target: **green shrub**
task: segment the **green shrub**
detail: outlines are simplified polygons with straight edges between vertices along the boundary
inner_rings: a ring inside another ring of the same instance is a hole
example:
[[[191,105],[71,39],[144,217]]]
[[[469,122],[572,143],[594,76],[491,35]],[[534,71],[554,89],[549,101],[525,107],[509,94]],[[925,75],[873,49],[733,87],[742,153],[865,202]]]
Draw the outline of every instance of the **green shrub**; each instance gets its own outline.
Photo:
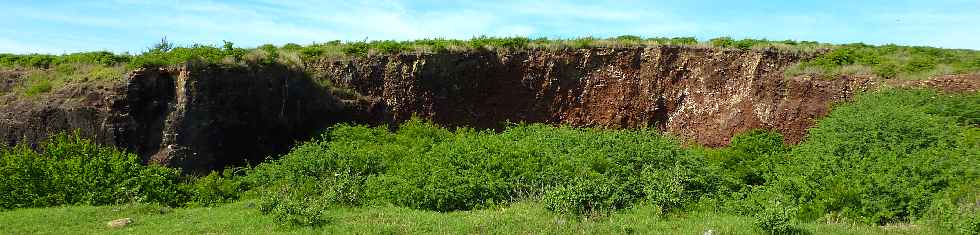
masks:
[[[524,37],[512,37],[508,38],[501,39],[502,41],[498,44],[501,46],[506,48],[515,49],[521,49],[526,48],[528,44],[530,41],[528,38]]]
[[[238,199],[244,192],[250,188],[245,180],[241,180],[240,169],[227,169],[221,172],[215,171],[203,177],[192,180],[187,184],[183,190],[187,191],[191,196],[189,203],[204,206],[209,206],[221,203],[229,202]]]
[[[400,42],[391,40],[386,40],[384,41],[377,41],[372,43],[372,47],[376,48],[383,53],[388,54],[395,54],[399,53],[408,49],[406,45]]]
[[[279,50],[278,49],[275,45],[269,44],[265,44],[261,45],[256,49],[264,51],[267,53],[275,53]]]
[[[697,155],[687,153],[678,143],[651,130],[613,131],[551,127],[543,125],[514,125],[499,133],[461,129],[451,131],[414,119],[400,126],[396,132],[390,132],[384,127],[375,128],[341,125],[335,127],[326,135],[297,147],[278,160],[261,164],[248,176],[258,185],[276,192],[265,196],[269,213],[310,212],[304,208],[272,209],[280,206],[303,205],[292,200],[317,200],[317,205],[344,207],[372,204],[387,204],[439,211],[467,210],[505,204],[517,200],[545,200],[550,209],[561,212],[587,215],[604,213],[649,200],[666,210],[677,208],[718,191],[722,185],[720,175]],[[308,214],[278,215],[284,219],[295,215],[305,218],[316,217]],[[317,197],[310,199],[289,194],[296,192]],[[286,185],[296,182],[307,182],[304,187]]]
[[[499,38],[483,36],[473,37],[475,38],[470,39],[468,43],[471,48],[476,49],[489,49],[493,48],[514,49],[521,49],[526,48],[529,43],[530,43],[530,39],[523,37],[517,37]]]
[[[949,232],[960,234],[980,234],[980,205],[975,204],[980,198],[980,182],[975,182],[977,183],[964,185],[962,187],[951,189],[946,191],[944,197],[934,201],[932,205],[927,212],[928,223]]]
[[[629,42],[639,42],[643,40],[643,38],[639,36],[633,35],[623,35],[615,37],[615,40]]]
[[[230,57],[236,60],[241,60],[247,52],[247,50],[240,48],[235,47],[233,42],[228,41],[223,41],[223,45],[221,49],[222,53],[225,54],[226,57]]]
[[[581,38],[577,38],[572,40],[572,48],[579,49],[589,48],[593,47],[595,40],[593,37],[583,37]]]
[[[743,39],[735,42],[734,47],[743,50],[748,50],[755,46],[756,45],[760,45],[769,44],[770,42],[764,39],[763,40],[749,39]]]
[[[709,42],[712,46],[719,47],[734,47],[736,41],[729,37],[720,37],[718,38],[710,39]]]
[[[899,74],[898,69],[897,70],[898,65],[892,62],[888,62],[890,63],[883,63],[878,65],[874,67],[874,69],[873,74],[881,78],[888,79],[890,79],[897,78]]]
[[[947,104],[958,101],[973,102],[925,90],[888,90],[862,95],[856,103],[836,107],[832,113],[810,130],[806,140],[790,152],[792,160],[776,168],[776,179],[772,183],[773,189],[787,195],[800,205],[802,219],[813,219],[829,213],[838,213],[845,217],[874,224],[880,224],[917,218],[921,218],[926,210],[945,190],[976,181],[979,177],[976,154],[980,149],[977,143],[976,127],[958,126],[957,118],[942,114],[959,112],[934,112]],[[951,105],[958,107],[970,107],[961,105]]]
[[[351,43],[348,43],[344,45],[343,51],[345,54],[355,56],[362,56],[367,54],[371,47],[369,46],[371,45],[366,42],[355,42]]]
[[[698,42],[697,38],[691,37],[676,37],[669,39],[670,44],[685,45],[690,45],[697,44]]]
[[[797,233],[798,231],[791,222],[792,216],[790,210],[777,203],[772,203],[754,217],[753,225],[757,228],[768,234],[790,234]]]
[[[135,155],[124,153],[108,147],[102,147],[82,138],[77,135],[59,134],[49,139],[43,146],[41,151],[35,151],[25,146],[18,146],[0,151],[0,175],[4,176],[0,181],[0,209],[81,204],[102,205],[134,201],[160,203],[175,206],[185,199],[177,186],[179,182],[179,174],[177,170],[154,166],[142,166]]]
[[[543,195],[542,201],[548,209],[561,213],[580,215],[594,215],[612,212],[618,209],[629,207],[632,203],[638,199],[638,193],[634,192],[630,192],[631,189],[624,185],[611,179],[597,175],[588,177],[572,179],[570,184],[560,185],[549,191]],[[677,195],[671,195],[672,198]]]
[[[301,57],[305,60],[309,60],[320,57],[325,54],[325,50],[319,46],[315,45],[311,45],[311,46],[304,47],[298,51],[300,51],[300,53]]]
[[[59,56],[38,54],[19,55],[9,54],[0,54],[0,66],[7,67],[20,67],[42,69],[54,68],[64,64],[93,64],[97,65],[110,66],[128,62],[132,56],[125,54],[119,54],[119,55],[104,51],[98,51],[94,52],[85,52],[65,54]]]
[[[980,52],[969,50],[943,49],[928,47],[900,46],[894,45],[874,46],[857,43],[855,44],[846,44],[838,46],[829,52],[800,63],[797,67],[818,69],[820,74],[830,78],[836,78],[844,67],[853,65],[864,66],[873,68],[872,74],[880,78],[896,78],[915,79],[928,78],[929,76],[947,73],[967,73],[980,72],[980,67],[970,64],[980,58]],[[806,69],[797,68],[796,71],[802,71]]]
[[[77,63],[90,64],[94,64],[106,66],[112,66],[128,62],[130,60],[130,56],[126,55],[119,55],[104,51],[99,51],[95,52],[85,52],[68,54],[58,57],[56,64]]]
[[[165,66],[183,63],[194,60],[212,63],[218,63],[222,60],[229,57],[240,57],[244,53],[235,49],[229,50],[225,48],[220,48],[204,45],[194,45],[190,47],[173,47],[166,50],[160,50],[154,49],[132,58],[130,62],[127,66],[130,68],[134,68],[160,66]]]
[[[288,43],[284,45],[283,45],[281,49],[283,50],[290,51],[297,51],[302,49],[303,48],[301,45],[293,43]]]
[[[462,45],[466,44],[459,40],[450,40],[438,38],[436,39],[424,39],[415,41],[414,43],[427,47],[435,52],[447,52],[451,46],[457,45]]]
[[[923,55],[913,56],[909,62],[903,67],[906,72],[913,73],[927,71],[935,68],[937,64],[937,58]]]
[[[53,86],[52,81],[45,79],[39,80],[33,80],[29,81],[26,85],[26,89],[24,90],[24,94],[29,97],[31,96],[35,96],[39,94],[46,93],[52,90]]]
[[[263,196],[259,203],[259,210],[264,213],[270,214],[281,224],[287,224],[309,226],[316,226],[324,224],[330,221],[328,210],[336,207],[328,197],[325,201],[321,196],[322,192],[329,190],[330,186],[325,183],[321,183],[313,181],[304,181],[287,184],[283,184],[278,187],[271,187],[264,190]]]
[[[758,186],[763,185],[772,178],[771,173],[775,167],[787,160],[785,154],[791,149],[784,145],[782,135],[777,132],[762,130],[754,130],[738,134],[733,137],[729,147],[712,150],[706,150],[704,154],[710,161],[720,164],[725,173],[735,184],[730,186],[735,190],[747,189],[752,186]]]
[[[263,45],[258,47],[257,49],[264,52],[265,56],[260,59],[259,62],[265,64],[273,64],[277,63],[277,59],[279,58],[279,49],[275,46],[271,44],[265,44]]]

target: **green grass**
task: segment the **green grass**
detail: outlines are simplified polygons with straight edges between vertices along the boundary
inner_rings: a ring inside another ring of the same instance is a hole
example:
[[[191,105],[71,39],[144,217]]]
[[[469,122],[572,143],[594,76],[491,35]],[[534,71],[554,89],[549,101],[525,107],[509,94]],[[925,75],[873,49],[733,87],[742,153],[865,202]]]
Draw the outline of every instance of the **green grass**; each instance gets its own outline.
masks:
[[[24,97],[32,97],[48,93],[59,89],[63,87],[74,85],[83,85],[91,87],[102,85],[108,85],[120,82],[124,80],[124,75],[127,70],[123,65],[108,65],[84,63],[64,63],[48,69],[31,68],[27,68],[23,79],[18,85],[13,87],[13,94]]]
[[[709,212],[696,212],[672,214],[658,217],[657,210],[642,206],[622,211],[607,217],[582,219],[553,213],[536,203],[528,202],[517,203],[510,206],[489,209],[444,213],[386,206],[335,209],[331,211],[332,222],[318,227],[302,227],[277,225],[271,216],[263,215],[254,207],[255,202],[249,200],[214,207],[180,208],[176,209],[144,204],[129,204],[110,206],[75,206],[17,210],[0,212],[0,234],[203,234],[207,233],[230,234],[391,234],[472,234],[624,234],[628,233],[651,234],[700,234],[707,230],[714,230],[716,234],[760,234],[753,226],[751,217],[729,215]],[[896,225],[885,227],[845,224],[806,223],[800,225],[803,231],[815,234],[935,234],[936,230],[924,225]],[[106,222],[122,218],[132,218],[134,222],[127,227],[116,229],[107,228]]]
[[[980,52],[973,50],[947,49],[918,46],[904,46],[890,45],[876,46],[857,43],[836,46],[830,51],[809,60],[804,61],[786,70],[786,76],[795,76],[805,74],[811,74],[826,79],[835,79],[845,75],[852,76],[860,76],[890,79],[920,80],[939,75],[979,73],[980,69]]]

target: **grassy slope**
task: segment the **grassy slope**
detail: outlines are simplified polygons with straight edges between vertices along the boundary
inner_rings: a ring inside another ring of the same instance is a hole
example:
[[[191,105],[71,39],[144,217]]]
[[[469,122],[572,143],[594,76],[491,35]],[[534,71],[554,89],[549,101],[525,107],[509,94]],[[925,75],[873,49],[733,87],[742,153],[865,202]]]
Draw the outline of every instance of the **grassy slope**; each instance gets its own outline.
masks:
[[[526,202],[495,209],[442,213],[394,207],[373,207],[354,209],[335,209],[335,221],[319,228],[279,226],[271,217],[260,214],[251,201],[242,201],[211,208],[193,208],[171,209],[148,205],[78,206],[14,210],[0,213],[0,234],[69,234],[86,233],[151,234],[193,234],[210,233],[233,234],[256,234],[367,233],[372,234],[469,233],[522,234],[534,233],[563,234],[616,234],[631,233],[654,234],[700,234],[709,229],[714,230],[716,234],[751,234],[758,233],[752,226],[752,219],[748,217],[696,212],[658,217],[653,209],[642,206],[615,214],[605,218],[592,220],[580,220],[555,214],[546,210],[539,204]],[[929,227],[913,225],[889,229],[862,225],[826,224],[812,223],[801,225],[808,233],[819,234],[935,234]],[[135,223],[120,229],[108,229],[105,224],[108,220],[130,217]]]

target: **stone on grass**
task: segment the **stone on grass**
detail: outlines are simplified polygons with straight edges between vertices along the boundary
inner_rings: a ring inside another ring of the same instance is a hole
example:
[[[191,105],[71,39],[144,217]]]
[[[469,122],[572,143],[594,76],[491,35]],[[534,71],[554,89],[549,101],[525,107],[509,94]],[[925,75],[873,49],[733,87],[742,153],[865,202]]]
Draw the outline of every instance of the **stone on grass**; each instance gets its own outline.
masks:
[[[112,228],[120,228],[124,227],[133,222],[131,218],[124,218],[120,219],[114,220],[107,222],[107,227]]]

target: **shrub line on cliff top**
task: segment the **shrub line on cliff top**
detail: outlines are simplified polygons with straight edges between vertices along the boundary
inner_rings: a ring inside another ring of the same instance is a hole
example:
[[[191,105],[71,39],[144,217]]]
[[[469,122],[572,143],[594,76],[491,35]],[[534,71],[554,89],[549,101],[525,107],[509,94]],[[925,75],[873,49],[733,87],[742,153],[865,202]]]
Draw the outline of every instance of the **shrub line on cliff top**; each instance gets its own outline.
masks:
[[[0,69],[13,70],[27,70],[28,77],[15,90],[20,94],[31,96],[55,90],[62,84],[70,82],[109,81],[121,80],[125,71],[137,68],[175,65],[195,61],[216,64],[246,66],[257,64],[279,64],[296,67],[324,58],[347,58],[374,55],[408,53],[440,53],[482,50],[559,50],[593,48],[645,48],[665,45],[704,48],[722,48],[730,50],[770,50],[817,55],[786,69],[786,76],[814,75],[821,78],[832,79],[845,75],[851,75],[882,78],[921,79],[938,75],[972,73],[980,72],[980,52],[973,50],[945,49],[929,47],[888,45],[874,46],[860,43],[836,45],[809,41],[740,39],[721,37],[702,42],[692,37],[662,37],[646,38],[630,35],[608,38],[587,37],[568,39],[559,39],[515,37],[475,37],[469,40],[445,39],[438,38],[403,41],[392,40],[314,43],[306,46],[290,43],[279,47],[269,44],[250,49],[235,47],[233,43],[225,41],[221,46],[202,45],[178,46],[163,39],[139,55],[117,54],[103,51],[75,53],[60,55],[32,54],[23,55],[9,54],[0,54]]]

